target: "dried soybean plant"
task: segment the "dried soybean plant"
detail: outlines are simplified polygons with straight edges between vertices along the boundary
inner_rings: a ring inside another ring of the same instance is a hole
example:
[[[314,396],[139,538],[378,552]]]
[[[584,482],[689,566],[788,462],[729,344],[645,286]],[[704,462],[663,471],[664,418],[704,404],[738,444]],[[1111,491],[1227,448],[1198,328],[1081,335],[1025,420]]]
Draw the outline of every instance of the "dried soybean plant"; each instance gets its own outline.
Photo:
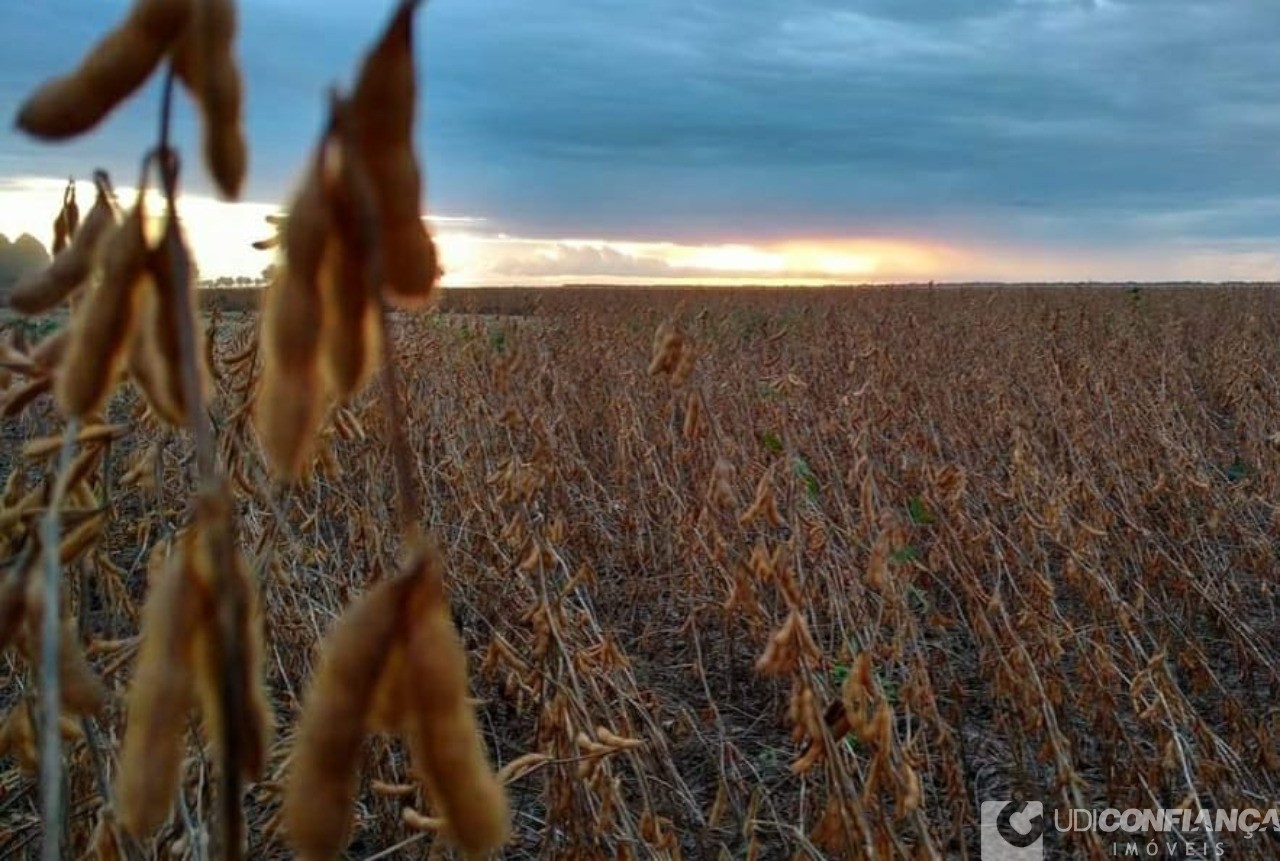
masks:
[[[452,624],[443,583],[443,560],[433,542],[416,534],[408,539],[401,573],[374,586],[334,626],[304,706],[283,811],[288,838],[304,858],[334,858],[346,845],[356,790],[362,738],[366,731],[394,732],[406,736],[415,768],[443,820],[441,830],[473,857],[500,847],[510,833],[505,792],[491,771],[467,693],[466,656]]]
[[[151,547],[135,669],[125,697],[125,725],[114,781],[107,741],[86,721],[102,806],[92,843],[99,853],[136,855],[178,805],[191,821],[181,790],[187,763],[186,721],[195,712],[218,776],[217,848],[223,857],[238,858],[248,843],[242,806],[245,784],[264,779],[277,726],[266,688],[265,621],[257,565],[246,553],[234,488],[247,486],[234,453],[221,457],[213,420],[217,352],[196,320],[193,267],[178,212],[180,159],[169,135],[176,80],[201,109],[203,162],[223,196],[238,199],[249,161],[241,120],[243,92],[235,50],[238,11],[232,0],[137,0],[123,22],[89,50],[75,70],[42,84],[18,109],[18,128],[45,140],[62,140],[92,130],[164,65],[159,142],[144,158],[135,201],[123,213],[104,171],[95,173],[95,204],[81,221],[72,183],[54,224],[54,259],[11,291],[9,308],[28,317],[70,309],[69,321],[28,350],[14,344],[8,364],[29,381],[4,398],[5,415],[19,415],[47,391],[66,423],[63,435],[27,447],[28,459],[59,455],[43,485],[26,492],[19,463],[5,491],[1,539],[13,563],[0,584],[0,647],[12,641],[28,660],[41,659],[39,710],[23,705],[4,723],[4,743],[41,767],[44,857],[59,858],[64,817],[61,739],[69,718],[102,713],[107,694],[83,657],[64,572],[101,538],[112,507],[106,447],[129,430],[104,420],[121,382],[142,395],[140,422],[191,434],[194,488],[178,534]],[[294,737],[283,794],[285,837],[305,858],[335,857],[343,850],[353,809],[361,739],[370,731],[404,735],[427,794],[439,812],[438,830],[471,856],[489,852],[506,841],[510,825],[505,791],[492,770],[467,692],[466,656],[450,617],[441,550],[417,527],[422,505],[403,431],[396,357],[383,332],[390,307],[427,308],[440,274],[434,243],[419,213],[422,175],[412,140],[417,101],[413,30],[419,0],[403,0],[360,68],[350,97],[331,91],[329,118],[282,228],[282,265],[267,292],[258,340],[264,364],[256,391],[243,387],[232,430],[251,412],[268,466],[284,490],[305,478],[328,415],[348,429],[357,422],[341,412],[381,368],[389,442],[397,462],[404,561],[400,575],[379,582],[335,623]],[[164,204],[158,225],[147,209],[153,182]]]
[[[1273,290],[992,290],[478,291],[445,297],[462,315],[387,315],[386,305],[431,301],[423,283],[408,303],[388,278],[407,267],[386,238],[402,200],[381,198],[385,175],[413,176],[408,142],[360,118],[386,79],[335,91],[274,242],[281,248],[262,317],[200,333],[179,289],[191,280],[174,203],[178,165],[170,146],[147,159],[141,194],[115,195],[105,174],[62,199],[54,265],[24,281],[17,302],[70,325],[0,342],[1,432],[21,437],[0,496],[0,632],[10,673],[0,688],[0,855],[19,855],[42,831],[29,777],[45,766],[51,831],[103,858],[210,857],[205,820],[244,785],[243,824],[254,857],[408,854],[422,842],[480,852],[503,839],[510,858],[978,858],[978,802],[1022,795],[1056,808],[1280,809],[1280,610],[1274,537],[1280,494],[1280,294]],[[1101,860],[1181,836],[1108,845],[1118,835],[1048,834],[1046,858]],[[406,69],[411,5],[400,6],[355,80]],[[1218,834],[1198,854],[1270,861],[1273,834]],[[385,523],[423,515],[416,493],[430,499],[436,537]],[[399,246],[432,272],[426,233]],[[223,855],[240,851],[225,826],[215,837]],[[469,699],[464,653],[480,658]],[[146,226],[139,266],[135,216]]]

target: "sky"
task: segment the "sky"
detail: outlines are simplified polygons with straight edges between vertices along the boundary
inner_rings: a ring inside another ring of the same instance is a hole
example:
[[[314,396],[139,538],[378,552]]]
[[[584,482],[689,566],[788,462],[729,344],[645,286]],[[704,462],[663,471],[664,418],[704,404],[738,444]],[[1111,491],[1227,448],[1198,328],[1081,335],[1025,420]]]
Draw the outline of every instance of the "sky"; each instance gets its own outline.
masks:
[[[420,110],[415,137],[425,170],[424,208],[440,242],[448,284],[599,282],[791,283],[1004,280],[1280,280],[1280,4],[1254,0],[429,0],[418,15]],[[204,274],[258,274],[272,256],[248,247],[268,230],[263,217],[285,203],[321,125],[326,87],[351,85],[360,56],[385,25],[391,0],[241,0],[239,55],[246,71],[250,174],[240,203],[219,202],[197,158],[199,135],[189,103],[179,100],[175,139],[188,150],[183,213]],[[103,166],[123,190],[136,183],[139,158],[154,135],[158,87],[153,81],[82,139],[58,144],[39,143],[0,123],[0,234],[31,230],[45,240],[66,179]],[[123,0],[8,0],[0,5],[0,104],[12,111],[46,76],[68,70],[129,5]]]

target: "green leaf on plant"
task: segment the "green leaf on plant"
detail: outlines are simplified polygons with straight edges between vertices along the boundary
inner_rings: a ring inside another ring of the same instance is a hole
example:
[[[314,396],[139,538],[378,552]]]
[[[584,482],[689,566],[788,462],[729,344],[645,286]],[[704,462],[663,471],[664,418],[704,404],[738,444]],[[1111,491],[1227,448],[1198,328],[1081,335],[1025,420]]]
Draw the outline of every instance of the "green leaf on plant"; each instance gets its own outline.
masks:
[[[913,496],[909,501],[908,506],[910,517],[913,523],[917,525],[929,525],[933,523],[934,519],[932,514],[924,500],[919,496]]]
[[[1240,481],[1248,477],[1250,471],[1248,465],[1237,456],[1227,470],[1226,474],[1229,481],[1234,482]]]
[[[793,469],[796,475],[802,482],[810,499],[816,501],[819,494],[820,486],[816,476],[805,459],[797,455],[793,460]]]

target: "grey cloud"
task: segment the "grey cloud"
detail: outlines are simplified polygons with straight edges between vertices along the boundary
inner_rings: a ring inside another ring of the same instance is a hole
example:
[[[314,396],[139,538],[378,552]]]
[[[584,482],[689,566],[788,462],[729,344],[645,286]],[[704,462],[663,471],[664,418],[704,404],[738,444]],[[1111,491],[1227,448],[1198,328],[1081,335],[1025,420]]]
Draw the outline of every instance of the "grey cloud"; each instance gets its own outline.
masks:
[[[490,279],[570,282],[597,279],[661,280],[670,278],[693,279],[750,279],[760,277],[762,273],[756,269],[744,268],[740,270],[691,266],[673,266],[656,252],[628,254],[608,246],[594,247],[576,247],[547,243],[543,249],[555,249],[555,256],[526,253],[512,253],[500,258],[485,273]],[[808,279],[832,280],[833,276],[827,272],[788,270],[785,277],[797,281]]]
[[[617,232],[669,216],[672,228],[700,227],[717,216],[752,230],[786,227],[761,223],[771,208],[807,213],[804,228],[864,229],[891,220],[1004,219],[1006,209],[1028,207],[1078,215],[1080,230],[1099,209],[1150,211],[1221,204],[1250,189],[1273,188],[1271,142],[1280,127],[1269,88],[1280,72],[1271,47],[1280,33],[1278,14],[1255,3],[949,3],[860,3],[758,3],[630,6],[589,4],[610,13],[531,21],[515,56],[503,56],[484,74],[503,83],[460,116],[478,145],[518,167],[528,206],[515,203],[511,217],[528,226],[544,213],[572,224],[573,214]],[[685,192],[699,199],[668,207]]]
[[[623,0],[434,0],[423,9],[420,32],[425,109],[419,131],[428,161],[428,200],[435,211],[482,215],[513,233],[717,240],[759,236],[872,234],[1110,244],[1275,235],[1280,215],[1268,201],[1280,197],[1280,51],[1280,5],[1249,0]],[[287,191],[319,125],[324,86],[350,77],[357,55],[381,25],[384,12],[355,4],[266,0],[244,6],[243,53],[250,73],[251,197],[274,200]],[[0,64],[0,97],[11,105],[40,73],[69,63],[68,51],[101,30],[112,14],[85,0],[5,5],[0,32],[17,33]],[[0,171],[20,162],[58,176],[90,156],[130,172],[153,127],[154,94],[148,93],[91,140],[51,149],[0,132]],[[53,40],[33,38],[56,18],[72,28],[72,36]],[[197,134],[184,114],[184,140]]]
[[[490,271],[497,276],[540,278],[544,277],[663,277],[677,274],[667,262],[653,256],[629,255],[610,247],[571,247],[548,245],[556,251],[554,256],[531,254],[513,254],[498,261]]]

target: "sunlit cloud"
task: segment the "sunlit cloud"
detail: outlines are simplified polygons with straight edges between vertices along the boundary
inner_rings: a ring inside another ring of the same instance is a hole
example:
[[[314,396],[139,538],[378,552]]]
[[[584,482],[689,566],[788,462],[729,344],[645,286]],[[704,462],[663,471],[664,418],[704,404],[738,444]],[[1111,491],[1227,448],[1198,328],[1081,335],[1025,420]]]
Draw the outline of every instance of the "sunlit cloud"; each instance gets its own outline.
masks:
[[[1117,249],[962,245],[924,238],[842,237],[807,237],[731,242],[644,241],[595,237],[529,237],[499,232],[483,217],[463,215],[430,216],[440,254],[446,287],[544,285],[572,283],[681,285],[799,285],[989,281],[1110,281],[1271,280],[1280,272],[1280,256],[1263,240],[1240,240]],[[190,193],[178,201],[185,232],[202,279],[259,278],[277,259],[277,252],[255,250],[251,244],[272,234],[266,217],[283,212],[280,204],[265,202],[229,202]],[[47,245],[66,181],[47,177],[0,179],[0,232],[11,238],[28,231]],[[82,212],[92,203],[94,192],[90,181],[76,184]],[[163,213],[163,202],[154,190],[145,201],[153,218]],[[119,185],[116,190],[122,206],[132,205],[137,189]]]
[[[720,246],[681,248],[677,246],[668,253],[667,260],[676,269],[689,269],[731,273],[748,273],[766,275],[786,273],[787,263],[782,255],[743,245],[724,245]]]
[[[957,259],[956,253],[905,242],[830,240],[795,240],[778,243],[689,244],[671,241],[632,241],[591,238],[530,238],[483,232],[487,220],[478,216],[431,216],[445,271],[445,286],[560,283],[572,281],[683,283],[816,283],[867,279],[914,280],[944,277],[946,259]],[[266,217],[282,211],[277,204],[261,202],[228,202],[200,195],[184,195],[179,203],[185,230],[202,278],[257,277],[275,260],[275,253],[255,250],[251,244],[271,234]],[[63,193],[64,180],[28,177],[0,180],[0,233],[12,236],[28,231],[46,243]],[[82,210],[92,203],[94,192],[90,181],[76,184]],[[115,190],[123,206],[131,205],[137,189],[119,185]],[[145,201],[150,213],[160,214],[164,202],[153,191]]]
[[[252,202],[231,203],[198,195],[183,195],[178,204],[186,237],[201,278],[235,277],[240,276],[257,277],[271,261],[270,256],[254,250],[251,243],[270,235],[272,229],[265,217],[280,210],[276,205]],[[47,246],[51,242],[53,222],[60,207],[66,179],[21,177],[0,180],[0,233],[12,237],[27,232]],[[76,195],[82,214],[92,206],[96,193],[91,181],[76,182]],[[164,213],[164,202],[160,194],[153,189],[144,199],[144,205],[152,221]],[[137,197],[137,187],[116,184],[115,191],[121,207],[132,207]]]
[[[271,236],[274,229],[267,221],[267,216],[282,213],[282,207],[274,203],[256,202],[229,202],[203,195],[183,194],[178,203],[185,234],[202,279],[241,277],[258,278],[275,259],[275,254],[254,249],[252,243]],[[13,238],[23,233],[30,233],[47,246],[51,242],[53,222],[60,207],[66,180],[44,177],[0,178],[0,234]],[[460,227],[476,228],[486,222],[477,216],[430,216],[429,221],[442,231]],[[76,182],[77,199],[83,214],[92,204],[96,193],[90,180]],[[163,213],[164,203],[159,191],[152,189],[144,198],[144,205],[153,219]],[[114,191],[122,207],[131,207],[137,196],[137,187],[117,184]]]
[[[648,242],[574,238],[563,239],[459,234],[442,231],[439,237],[447,284],[540,284],[590,281],[599,283],[802,284],[930,280],[944,277],[948,264],[959,265],[966,255],[959,250],[902,241],[864,240],[820,240],[716,244],[685,243],[666,241]]]

